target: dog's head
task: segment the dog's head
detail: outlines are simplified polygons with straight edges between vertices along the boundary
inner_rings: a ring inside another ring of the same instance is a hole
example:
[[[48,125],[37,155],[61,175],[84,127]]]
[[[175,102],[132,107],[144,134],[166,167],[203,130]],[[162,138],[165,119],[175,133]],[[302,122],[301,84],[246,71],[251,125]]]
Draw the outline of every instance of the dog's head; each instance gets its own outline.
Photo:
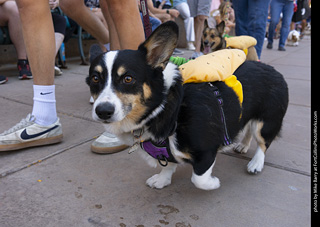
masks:
[[[216,28],[210,28],[208,25],[207,21],[205,21],[205,24],[201,40],[201,51],[205,54],[206,54],[225,48],[225,40],[224,42],[223,35],[225,26],[225,22],[223,21],[216,26]]]
[[[166,94],[172,85],[176,82],[175,78],[181,77],[176,68],[173,64],[168,65],[169,59],[173,52],[176,46],[178,38],[178,26],[173,22],[167,22],[158,27],[145,42],[141,44],[137,50],[129,50],[113,51],[101,54],[93,60],[89,70],[89,75],[86,80],[90,88],[91,93],[95,100],[93,107],[92,115],[93,119],[102,122],[109,131],[118,134],[130,131],[137,128],[162,111]]]

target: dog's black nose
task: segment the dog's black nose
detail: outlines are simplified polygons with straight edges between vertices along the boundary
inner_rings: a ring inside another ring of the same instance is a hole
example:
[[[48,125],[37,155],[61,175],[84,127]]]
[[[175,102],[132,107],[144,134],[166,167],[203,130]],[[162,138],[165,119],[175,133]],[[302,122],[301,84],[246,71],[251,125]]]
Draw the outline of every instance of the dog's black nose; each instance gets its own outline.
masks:
[[[105,103],[101,103],[96,107],[95,111],[98,117],[103,120],[107,120],[111,118],[115,110],[114,104],[113,106],[112,104],[108,102],[103,102]]]
[[[203,42],[206,47],[209,43],[209,41],[208,40],[204,40],[204,42]]]

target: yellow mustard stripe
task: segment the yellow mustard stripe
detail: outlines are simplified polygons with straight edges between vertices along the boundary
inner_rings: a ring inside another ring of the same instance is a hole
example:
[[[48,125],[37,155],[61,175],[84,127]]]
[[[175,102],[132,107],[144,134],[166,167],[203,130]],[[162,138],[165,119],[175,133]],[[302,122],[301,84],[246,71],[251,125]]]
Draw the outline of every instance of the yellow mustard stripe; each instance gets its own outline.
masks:
[[[197,58],[184,64],[180,65],[179,69],[183,78],[184,83],[196,83],[209,82],[222,81],[228,86],[234,90],[239,100],[240,106],[242,106],[243,98],[242,84],[238,81],[236,76],[232,73],[244,62],[246,58],[245,51],[237,49],[225,49],[223,50],[217,51]]]
[[[223,81],[228,87],[232,88],[238,97],[240,105],[241,106],[242,106],[243,98],[243,94],[242,85],[240,81],[238,81],[236,76],[235,75],[231,75],[231,76],[227,78]]]
[[[246,48],[242,50],[244,51],[244,52],[247,57],[248,51],[248,49]]]

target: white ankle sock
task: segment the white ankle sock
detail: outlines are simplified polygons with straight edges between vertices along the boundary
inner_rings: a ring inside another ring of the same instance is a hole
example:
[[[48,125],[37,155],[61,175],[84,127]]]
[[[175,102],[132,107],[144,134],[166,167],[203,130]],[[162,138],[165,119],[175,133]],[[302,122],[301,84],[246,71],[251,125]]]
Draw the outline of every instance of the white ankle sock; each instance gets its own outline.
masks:
[[[40,85],[33,85],[34,95],[33,101],[34,99],[32,115],[34,115],[36,119],[35,122],[36,123],[40,125],[46,126],[54,123],[57,119],[56,105],[55,94],[55,85],[44,86]]]

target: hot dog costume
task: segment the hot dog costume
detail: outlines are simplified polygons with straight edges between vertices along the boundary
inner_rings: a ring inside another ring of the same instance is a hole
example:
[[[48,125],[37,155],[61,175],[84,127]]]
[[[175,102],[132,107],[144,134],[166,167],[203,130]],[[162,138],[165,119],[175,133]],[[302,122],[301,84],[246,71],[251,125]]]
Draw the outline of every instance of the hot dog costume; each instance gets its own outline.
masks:
[[[197,83],[208,82],[223,81],[226,85],[230,87],[234,90],[238,97],[240,104],[242,104],[243,98],[242,85],[233,74],[236,69],[246,60],[246,55],[244,51],[237,49],[224,49],[205,55],[199,57],[194,60],[191,60],[179,66],[179,69],[183,79],[183,83]],[[174,62],[173,59],[170,60]]]

